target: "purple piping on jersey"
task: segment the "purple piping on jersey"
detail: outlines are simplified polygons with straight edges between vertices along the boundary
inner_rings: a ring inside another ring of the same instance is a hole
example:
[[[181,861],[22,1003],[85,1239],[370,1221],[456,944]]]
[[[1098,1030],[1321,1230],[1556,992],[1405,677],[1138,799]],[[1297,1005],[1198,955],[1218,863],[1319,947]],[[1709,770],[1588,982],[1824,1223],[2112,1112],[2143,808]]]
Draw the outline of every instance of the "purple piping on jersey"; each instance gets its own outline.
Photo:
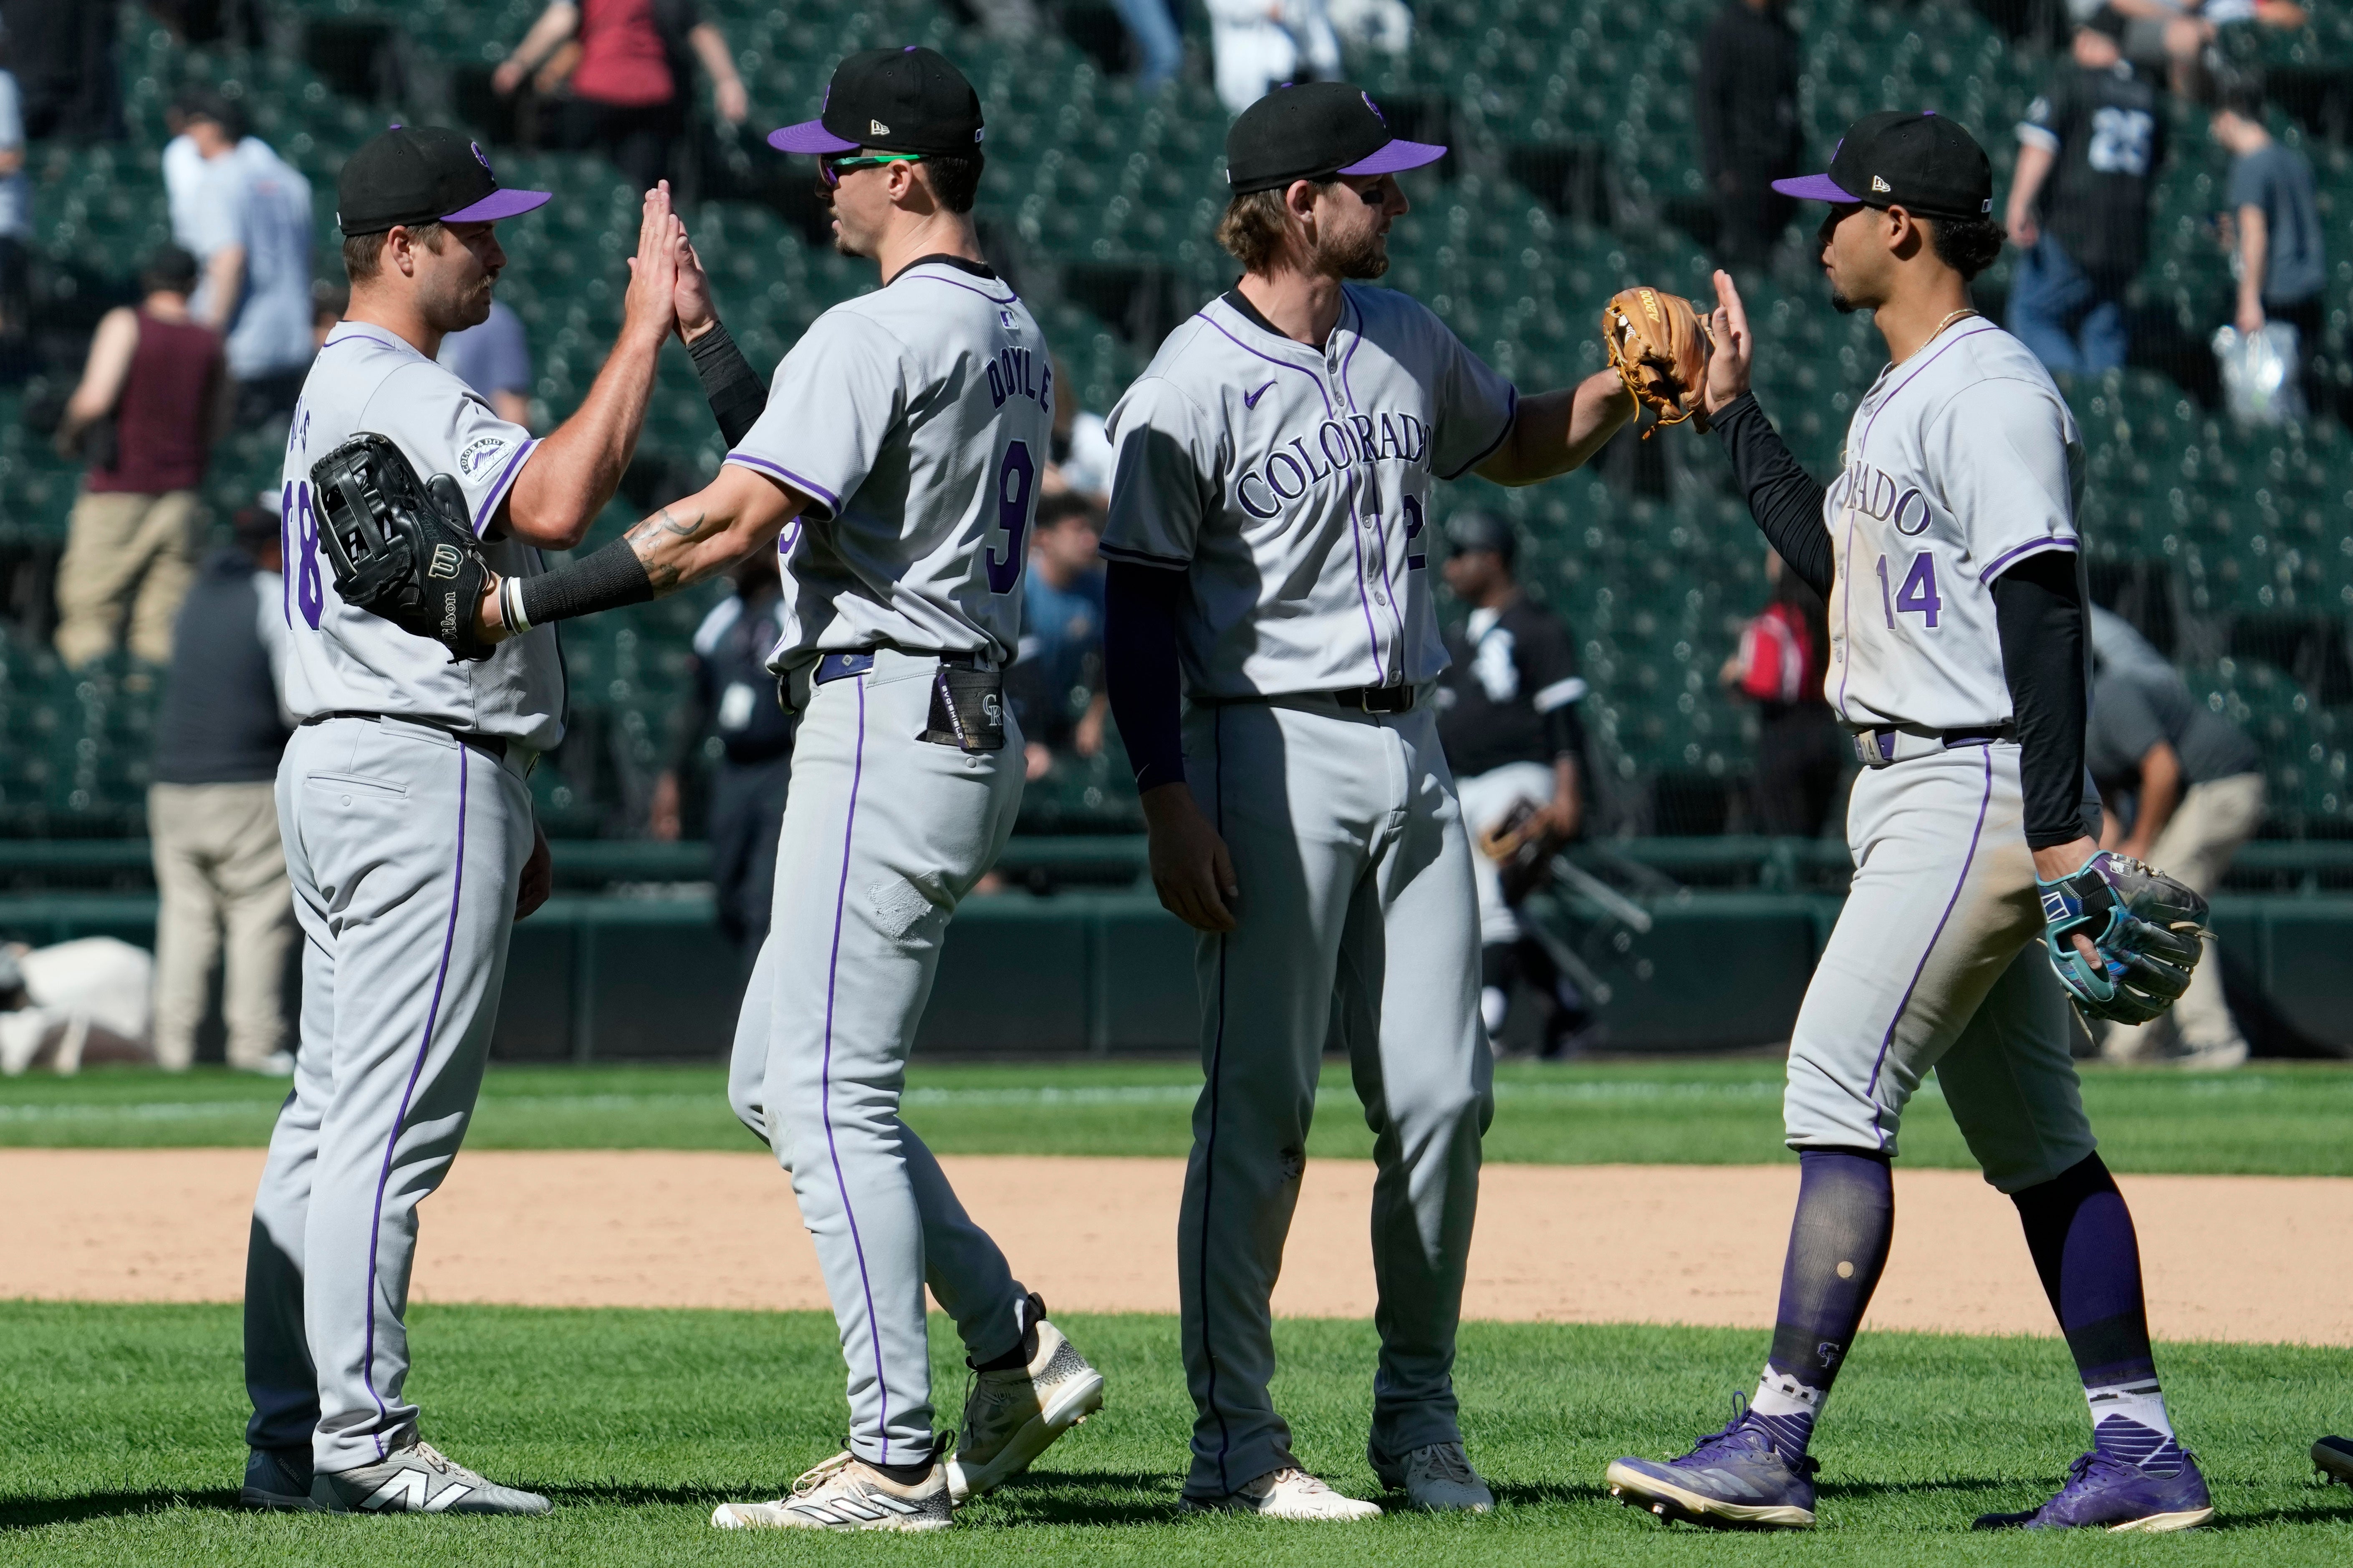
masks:
[[[373,1380],[380,1239],[384,1200],[396,1143],[435,1037],[438,1010],[449,968],[462,889],[469,776],[467,745],[456,747],[460,766],[460,795],[451,899],[442,953],[425,1026],[393,1126],[388,1133],[374,1203],[367,1267],[367,1301],[363,1376],[380,1417],[388,1417],[388,1410]],[[378,1460],[387,1456],[382,1430],[373,1435]]]
[[[1000,305],[1019,302],[1019,297],[1008,288],[1006,297],[1001,299],[987,294],[985,289],[952,278],[944,277],[934,274],[914,274],[911,272],[902,276],[913,276],[923,280],[936,281],[973,292],[993,303]]]
[[[1222,1051],[1226,1016],[1228,933],[1218,933],[1218,994],[1217,1015],[1204,1093],[1208,1102],[1208,1129],[1204,1142],[1200,1234],[1197,1268],[1198,1310],[1205,1380],[1204,1400],[1219,1423],[1219,1441],[1217,1461],[1220,1493],[1233,1490],[1225,1470],[1231,1438],[1223,1412],[1217,1403],[1217,1365],[1210,1337],[1208,1256],[1217,1139],[1219,1122]],[[1213,741],[1218,750],[1212,773],[1217,799],[1213,814],[1216,829],[1223,835],[1223,704],[1212,708]]]
[[[1838,698],[1835,705],[1841,721],[1849,718],[1844,705],[1849,677],[1853,664],[1851,611],[1852,572],[1851,563],[1855,526],[1853,511],[1851,507],[1848,510],[1849,525],[1844,553],[1847,567],[1841,574],[1841,629],[1845,644],[1841,651],[1841,665]],[[1838,482],[1842,486],[1848,482],[1842,474]]]
[[[2076,552],[2079,547],[2079,540],[2071,536],[2050,536],[2042,539],[2031,541],[1998,557],[1984,569],[1980,575],[1980,581],[1989,583],[2019,560],[2035,553],[2055,551]]]
[[[1865,1093],[1874,1105],[1874,1124],[1878,1124],[1876,1086],[1897,1028],[1926,965],[1965,888],[1989,805],[1991,788],[1991,748],[1982,751],[1985,779],[1980,806],[1956,886],[1906,987],[1877,1054]],[[1883,1152],[1887,1146],[1886,1129],[1878,1127],[1879,1147]]]
[[[1377,517],[1380,519],[1380,570],[1396,633],[1395,646],[1399,656],[1399,673],[1402,678],[1407,653],[1405,626],[1402,613],[1401,595],[1388,551],[1387,515],[1378,509],[1377,481],[1374,483]],[[1356,320],[1355,335],[1342,361],[1339,385],[1351,413],[1359,412],[1348,382],[1348,371],[1356,350],[1364,341],[1362,310],[1352,292],[1344,286],[1343,296]],[[1386,684],[1388,669],[1376,637],[1373,649],[1376,660],[1377,684]],[[1350,500],[1352,538],[1357,537],[1356,530],[1362,520],[1354,497]],[[1359,582],[1362,578],[1361,553],[1359,550]],[[1369,453],[1366,458],[1367,470],[1372,466]]]
[[[1331,400],[1321,375],[1301,364],[1279,359],[1251,346],[1237,337],[1207,313],[1198,311],[1196,319],[1202,321],[1245,352],[1266,362],[1309,376],[1315,382],[1325,408],[1327,419],[1332,412]]]
[[[839,499],[828,489],[774,462],[741,452],[731,452],[723,461],[739,464],[782,478],[802,489],[827,507],[829,512],[838,514],[840,510]]]
[[[1945,353],[1960,342],[2000,329],[1989,324],[1971,331],[1959,332],[1928,356],[1889,392],[1877,407],[1873,410],[1870,420],[1865,425],[1862,438],[1857,445],[1854,456],[1859,458],[1869,438],[1877,418],[1894,399]]]
[[[859,1227],[842,1172],[830,1109],[830,1069],[839,956],[857,802],[862,773],[862,755],[865,721],[865,681],[854,681],[859,705],[858,736],[854,751],[852,784],[846,816],[842,869],[837,891],[837,906],[828,977],[823,1056],[821,1065],[821,1110],[825,1121],[828,1149],[858,1262],[861,1287],[864,1293],[880,1405],[881,1453],[879,1463],[889,1464],[888,1397],[871,1287]]]
[[[510,458],[498,476],[477,513],[473,526],[478,537],[487,528],[490,519],[511,486],[522,465],[538,443],[536,437],[526,440]]]
[[[1497,450],[1514,431],[1516,421],[1517,397],[1516,384],[1507,386],[1507,400],[1506,417],[1495,438],[1485,447],[1452,472],[1438,476],[1443,479],[1451,481],[1472,470]]]
[[[333,338],[323,348],[332,348],[356,342],[365,342],[383,347],[402,350],[423,358],[413,346],[405,342],[379,337],[364,331],[355,331],[344,335]]]

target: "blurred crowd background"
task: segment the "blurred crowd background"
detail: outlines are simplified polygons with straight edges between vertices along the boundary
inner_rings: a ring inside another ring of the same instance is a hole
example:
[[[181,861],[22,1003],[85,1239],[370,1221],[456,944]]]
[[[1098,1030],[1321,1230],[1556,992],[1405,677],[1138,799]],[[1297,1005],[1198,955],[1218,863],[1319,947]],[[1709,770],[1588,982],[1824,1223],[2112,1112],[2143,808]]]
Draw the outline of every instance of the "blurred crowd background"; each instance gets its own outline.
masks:
[[[2103,609],[2094,752],[2116,845],[2226,864],[2243,840],[2347,838],[2352,595],[2353,13],[2276,0],[0,0],[0,865],[23,887],[29,844],[146,840],[164,915],[157,1028],[170,1037],[220,948],[280,963],[267,800],[279,742],[270,622],[311,585],[281,571],[280,471],[287,419],[316,342],[343,306],[332,195],[341,159],[390,121],[455,122],[479,136],[505,182],[559,193],[500,236],[512,260],[491,322],[450,340],[443,359],[505,415],[544,431],[574,408],[618,322],[622,253],[646,183],[671,180],[738,341],[765,367],[818,311],[871,285],[871,267],[833,254],[811,174],[765,147],[768,128],[812,114],[834,61],[878,42],[930,42],[972,75],[988,114],[983,244],[1037,312],[1060,363],[1055,455],[1033,537],[1018,697],[1031,740],[1024,837],[1128,835],[1141,821],[1101,688],[1098,529],[1110,478],[1102,417],[1168,330],[1235,272],[1210,239],[1229,117],[1279,82],[1339,75],[1367,84],[1397,132],[1453,149],[1408,183],[1390,275],[1523,385],[1557,385],[1599,366],[1599,307],[1635,280],[1704,294],[1716,265],[1738,277],[1759,334],[1758,395],[1802,458],[1824,476],[1883,354],[1866,320],[1827,309],[1806,228],[1769,180],[1821,167],[1845,123],[1883,106],[1957,115],[1992,151],[2010,247],[1977,297],[2046,360],[2084,426],[2092,591]],[[1528,756],[1563,783],[1553,826],[1593,841],[1774,837],[1834,865],[1848,759],[1819,697],[1823,609],[1765,552],[1711,440],[1675,431],[1616,442],[1590,470],[1526,491],[1445,486],[1437,505],[1470,512],[1448,611],[1467,661],[1516,598],[1560,626],[1579,717],[1565,760],[1556,727],[1526,724]],[[533,775],[539,813],[556,839],[710,843],[727,934],[756,942],[791,741],[761,668],[778,595],[767,563],[724,586],[567,626],[571,738]],[[590,547],[715,469],[721,444],[684,353],[670,358],[633,468]],[[231,1060],[259,1068],[284,1047],[258,978],[225,988]]]

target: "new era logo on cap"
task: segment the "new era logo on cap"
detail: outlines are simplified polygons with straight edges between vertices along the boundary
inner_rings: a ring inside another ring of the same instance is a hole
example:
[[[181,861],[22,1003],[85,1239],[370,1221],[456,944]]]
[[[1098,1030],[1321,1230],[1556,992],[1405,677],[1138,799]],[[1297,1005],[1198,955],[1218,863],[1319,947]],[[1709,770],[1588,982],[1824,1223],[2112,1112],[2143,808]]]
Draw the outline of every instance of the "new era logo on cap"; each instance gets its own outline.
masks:
[[[890,127],[884,124],[878,120],[870,120],[870,133],[878,136],[887,136],[892,134]]]
[[[844,58],[833,72],[818,119],[784,127],[769,135],[769,145],[786,153],[821,155],[853,152],[862,146],[880,152],[966,156],[981,142],[984,130],[980,102],[969,81],[944,57],[925,47],[869,49]]]
[[[1875,192],[1886,193],[1892,192],[1892,188],[1885,180],[1875,174],[1871,178],[1871,187]]]

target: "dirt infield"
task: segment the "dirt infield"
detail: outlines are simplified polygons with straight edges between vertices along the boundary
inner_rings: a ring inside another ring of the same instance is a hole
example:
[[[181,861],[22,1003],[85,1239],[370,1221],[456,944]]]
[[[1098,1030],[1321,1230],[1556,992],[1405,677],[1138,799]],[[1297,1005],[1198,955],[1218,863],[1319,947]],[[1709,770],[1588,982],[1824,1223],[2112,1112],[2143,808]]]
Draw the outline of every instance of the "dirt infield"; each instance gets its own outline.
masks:
[[[813,1254],[782,1173],[759,1153],[480,1152],[464,1155],[425,1211],[415,1299],[540,1305],[800,1308],[826,1305]],[[1486,1171],[1465,1306],[1474,1319],[1770,1326],[1797,1173],[1794,1167],[1493,1166]],[[259,1150],[0,1150],[0,1297],[115,1300],[227,1300],[240,1295],[249,1202],[263,1156]],[[2353,1179],[2138,1175],[2121,1179],[2144,1240],[2153,1327],[2163,1338],[2353,1345]],[[943,1162],[971,1211],[1004,1244],[1019,1277],[1060,1308],[1082,1310],[1175,1310],[1174,1223],[1183,1166],[1176,1161],[963,1156]],[[1966,1172],[1899,1172],[1897,1239],[1868,1324],[1883,1328],[2047,1334],[2053,1329],[2008,1202]],[[1274,1306],[1285,1316],[1367,1317],[1375,1305],[1366,1232],[1371,1165],[1326,1160],[1310,1165]]]

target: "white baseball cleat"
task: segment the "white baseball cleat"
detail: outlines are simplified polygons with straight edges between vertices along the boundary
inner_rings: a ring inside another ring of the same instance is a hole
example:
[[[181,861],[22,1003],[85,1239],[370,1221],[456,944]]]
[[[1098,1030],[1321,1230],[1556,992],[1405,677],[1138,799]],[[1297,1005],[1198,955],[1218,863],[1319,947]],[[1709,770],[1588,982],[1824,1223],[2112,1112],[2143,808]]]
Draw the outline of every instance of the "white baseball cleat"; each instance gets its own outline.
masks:
[[[843,1451],[798,1477],[789,1495],[773,1501],[722,1504],[714,1511],[711,1522],[719,1529],[797,1528],[843,1531],[925,1531],[947,1528],[952,1523],[953,1509],[944,1465],[934,1462],[923,1480],[911,1484],[897,1483],[848,1452]]]
[[[393,1451],[375,1464],[337,1472],[315,1472],[309,1497],[315,1510],[340,1513],[401,1513],[545,1515],[553,1510],[549,1500],[539,1494],[499,1485],[439,1454],[428,1444],[419,1441]]]
[[[1461,1442],[1430,1445],[1411,1450],[1400,1460],[1392,1459],[1368,1447],[1367,1456],[1377,1478],[1387,1489],[1404,1491],[1411,1507],[1430,1510],[1491,1511],[1494,1505],[1494,1495],[1469,1463]]]
[[[1319,1479],[1295,1468],[1282,1468],[1258,1478],[1233,1491],[1213,1498],[1185,1497],[1180,1506],[1190,1511],[1238,1511],[1286,1520],[1323,1521],[1359,1521],[1379,1517],[1383,1511],[1377,1504],[1340,1495]]]
[[[1027,1469],[1056,1439],[1103,1405],[1104,1378],[1044,1316],[1043,1301],[1031,1296],[1038,1349],[1024,1367],[976,1373],[966,1402],[961,1437],[946,1468],[951,1498],[956,1504],[984,1494]]]

